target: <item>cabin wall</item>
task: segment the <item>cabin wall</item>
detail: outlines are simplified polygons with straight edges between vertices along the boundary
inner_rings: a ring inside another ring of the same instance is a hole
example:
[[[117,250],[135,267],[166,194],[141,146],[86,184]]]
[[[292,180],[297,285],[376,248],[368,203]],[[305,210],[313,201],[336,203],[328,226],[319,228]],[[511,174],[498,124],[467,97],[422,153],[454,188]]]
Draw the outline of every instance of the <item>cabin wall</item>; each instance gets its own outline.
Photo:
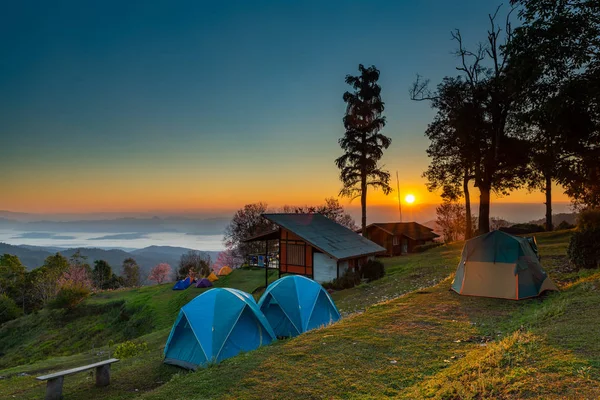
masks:
[[[299,237],[283,228],[280,228],[280,274],[289,273],[305,275],[309,277],[313,277],[313,248]]]
[[[367,229],[367,238],[372,241],[386,249],[385,255],[390,256],[395,255],[395,250],[393,245],[392,236],[380,229],[376,227],[372,227]]]

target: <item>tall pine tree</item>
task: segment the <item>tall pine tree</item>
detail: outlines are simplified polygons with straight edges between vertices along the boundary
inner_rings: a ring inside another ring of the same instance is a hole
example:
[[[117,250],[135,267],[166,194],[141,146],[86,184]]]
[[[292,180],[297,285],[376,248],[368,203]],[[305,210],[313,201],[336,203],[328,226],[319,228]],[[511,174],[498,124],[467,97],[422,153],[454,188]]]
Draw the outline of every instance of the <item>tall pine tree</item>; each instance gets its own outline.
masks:
[[[346,133],[338,142],[345,153],[334,161],[340,170],[340,179],[343,185],[339,195],[354,199],[360,197],[362,216],[361,220],[362,234],[366,235],[366,208],[368,187],[379,188],[387,195],[392,191],[389,184],[390,176],[389,172],[381,169],[379,162],[383,154],[383,150],[389,148],[392,139],[380,133],[385,125],[385,118],[382,114],[384,110],[384,103],[381,98],[381,88],[378,83],[380,71],[373,66],[366,68],[360,63],[358,76],[346,75],[345,82],[353,88],[352,92],[348,91],[344,93],[343,99],[347,106],[343,121]]]

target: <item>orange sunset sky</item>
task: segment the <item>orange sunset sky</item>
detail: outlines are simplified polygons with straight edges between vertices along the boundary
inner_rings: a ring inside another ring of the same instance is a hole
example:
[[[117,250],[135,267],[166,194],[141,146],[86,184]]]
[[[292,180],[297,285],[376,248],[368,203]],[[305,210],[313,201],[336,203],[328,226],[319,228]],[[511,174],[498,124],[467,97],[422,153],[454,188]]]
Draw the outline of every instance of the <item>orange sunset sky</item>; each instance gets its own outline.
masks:
[[[374,8],[369,1],[346,6],[336,2],[242,2],[234,8],[219,3],[156,7],[144,2],[121,9],[103,1],[92,7],[75,2],[68,7],[33,8],[22,2],[12,2],[11,18],[2,25],[7,33],[0,38],[5,63],[0,66],[0,210],[35,213],[145,212],[216,211],[234,209],[251,202],[264,201],[273,206],[315,204],[339,193],[340,183],[334,161],[341,153],[337,141],[343,134],[345,75],[357,73],[357,64],[374,65],[382,72],[380,80],[387,124],[383,132],[393,140],[381,163],[391,172],[395,189],[395,171],[399,171],[402,196],[413,193],[417,204],[439,203],[437,193],[427,193],[421,174],[427,167],[425,128],[435,115],[427,103],[411,101],[407,92],[417,73],[429,78],[434,86],[445,76],[456,74],[455,44],[450,39],[450,31],[460,26],[467,44],[475,45],[485,37],[488,13],[496,9],[497,1],[464,0],[459,8],[455,2],[412,2],[382,1]],[[521,190],[493,202],[538,203],[543,210],[543,194]],[[397,207],[395,192],[387,197],[375,191],[369,195],[369,204]],[[354,28],[366,19],[378,22],[367,31]],[[568,201],[560,189],[554,191],[554,202]],[[472,201],[477,203],[478,193],[472,190]]]

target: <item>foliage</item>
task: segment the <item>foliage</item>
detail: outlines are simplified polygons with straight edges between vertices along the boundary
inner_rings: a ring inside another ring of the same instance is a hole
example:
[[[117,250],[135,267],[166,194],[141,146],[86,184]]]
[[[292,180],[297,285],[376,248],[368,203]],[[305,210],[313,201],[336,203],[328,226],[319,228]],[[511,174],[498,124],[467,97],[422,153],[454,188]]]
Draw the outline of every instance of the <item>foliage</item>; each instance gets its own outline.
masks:
[[[466,227],[465,208],[463,205],[449,202],[451,201],[446,201],[436,208],[437,218],[436,222],[441,229],[445,242],[452,242],[466,238],[465,237]]]
[[[283,206],[283,212],[288,213],[319,213],[341,225],[355,231],[358,227],[351,215],[345,212],[344,208],[340,203],[338,199],[332,197],[330,198],[326,198],[324,204],[317,206]]]
[[[64,272],[58,280],[58,284],[59,288],[76,286],[84,288],[89,291],[93,285],[88,272],[85,266],[71,265],[68,270]]]
[[[122,269],[124,278],[124,285],[127,287],[136,287],[140,286],[140,268],[134,258],[128,258],[123,261]]]
[[[219,270],[225,266],[228,266],[233,269],[240,267],[243,263],[243,259],[241,259],[235,256],[232,250],[227,249],[220,252],[215,262],[211,268],[216,272],[221,271]]]
[[[414,247],[413,248],[413,252],[417,253],[421,253],[426,251],[443,245],[443,243],[437,242],[432,242],[434,243],[430,243],[422,245],[418,245]]]
[[[171,273],[171,266],[166,263],[161,263],[152,268],[149,276],[147,280],[154,281],[158,284],[161,284],[166,281]]]
[[[515,224],[508,227],[500,227],[499,230],[511,234],[515,235],[531,233],[536,233],[545,231],[544,227],[540,225],[529,223],[523,223],[521,224]]]
[[[600,207],[595,209],[588,209],[583,211],[578,215],[577,222],[577,229],[583,231],[600,229]]]
[[[0,325],[6,322],[17,318],[21,315],[21,311],[13,299],[12,299],[5,294],[0,294]]]
[[[94,267],[92,273],[92,278],[94,287],[98,289],[102,290],[110,288],[112,275],[113,275],[111,266],[104,260],[96,260],[94,263]]]
[[[197,277],[205,277],[209,275],[211,271],[211,257],[207,254],[199,251],[191,250],[181,256],[176,278],[178,280],[182,280],[190,276],[193,280]]]
[[[384,265],[381,261],[374,259],[376,260],[369,260],[368,262],[361,266],[360,270],[362,277],[366,279],[370,282],[377,280],[385,276],[385,269]]]
[[[428,81],[416,80],[411,91],[411,97],[416,100],[430,100],[437,113],[426,134],[433,140],[428,152],[433,161],[425,175],[430,181],[431,188],[442,186],[446,191],[446,198],[455,198],[462,182],[463,193],[468,190],[468,181],[472,179],[480,194],[478,226],[479,233],[490,232],[490,196],[492,192],[507,194],[523,185],[528,175],[527,166],[530,143],[516,134],[510,122],[519,92],[521,76],[513,72],[508,49],[513,38],[511,25],[508,17],[503,28],[496,23],[497,12],[489,16],[490,27],[487,33],[487,43],[474,50],[465,49],[460,30],[455,30],[452,35],[458,45],[457,55],[462,62],[456,69],[462,73],[459,77],[445,77],[434,94],[428,90]]]
[[[382,114],[384,110],[384,103],[381,98],[381,88],[378,83],[380,72],[374,65],[366,69],[361,63],[358,68],[361,75],[357,76],[346,75],[345,82],[355,90],[344,92],[343,99],[347,106],[343,121],[345,130],[345,134],[338,142],[345,153],[334,161],[340,170],[340,179],[343,185],[340,195],[353,199],[360,196],[362,216],[361,221],[362,234],[366,235],[366,208],[368,187],[379,188],[387,195],[392,191],[389,185],[390,176],[389,172],[384,170],[378,164],[383,155],[383,151],[391,145],[391,138],[380,133],[387,122]]]
[[[226,228],[223,240],[226,248],[231,251],[236,258],[245,259],[248,254],[256,253],[260,252],[264,253],[264,245],[259,243],[246,243],[244,240],[256,235],[267,232],[274,229],[273,224],[261,216],[266,213],[268,207],[266,203],[254,203],[252,204],[247,204],[235,213],[230,223]]]
[[[74,284],[70,283],[72,284],[67,284],[61,287],[53,300],[49,304],[50,308],[57,309],[63,309],[72,310],[80,304],[90,295],[90,291],[89,287],[84,286],[80,284]]]
[[[148,345],[146,342],[136,343],[131,341],[127,341],[117,345],[115,350],[113,354],[114,357],[120,359],[130,358],[140,354],[148,352]]]
[[[515,39],[509,47],[517,72],[523,76],[523,92],[518,101],[520,106],[518,122],[530,140],[536,144],[533,148],[531,186],[543,188],[549,194],[552,180],[557,180],[565,189],[575,205],[581,208],[600,205],[600,186],[597,182],[600,174],[597,164],[598,155],[600,102],[599,92],[600,64],[600,19],[592,17],[600,14],[600,2],[587,0],[564,1],[560,0],[513,0],[512,3],[520,9],[519,15],[522,23],[515,31]],[[547,196],[547,225],[551,225],[551,207]]]
[[[0,257],[0,295],[5,294],[17,302],[24,289],[26,270],[24,266],[21,263],[18,257],[10,254],[5,254]]]
[[[567,221],[563,220],[556,226],[556,230],[566,230],[575,228],[575,225],[568,223]]]
[[[596,209],[589,209],[581,212],[578,217],[577,226],[577,230],[573,235],[569,244],[568,253],[571,262],[579,268],[597,268],[600,264],[600,208]]]
[[[338,278],[336,278],[330,282],[326,282],[321,285],[326,289],[341,290],[352,288],[357,285],[361,282],[361,273],[356,271],[351,270],[347,270],[343,275]]]
[[[87,261],[88,257],[81,254],[81,250],[77,249],[70,258],[68,263],[72,266],[81,267],[85,269],[86,273],[90,276],[92,271],[91,267]]]
[[[33,303],[43,307],[54,299],[59,290],[58,281],[63,274],[69,270],[70,266],[69,261],[58,252],[54,255],[47,257],[42,267],[32,270],[29,275],[29,284],[31,288],[31,295]]]

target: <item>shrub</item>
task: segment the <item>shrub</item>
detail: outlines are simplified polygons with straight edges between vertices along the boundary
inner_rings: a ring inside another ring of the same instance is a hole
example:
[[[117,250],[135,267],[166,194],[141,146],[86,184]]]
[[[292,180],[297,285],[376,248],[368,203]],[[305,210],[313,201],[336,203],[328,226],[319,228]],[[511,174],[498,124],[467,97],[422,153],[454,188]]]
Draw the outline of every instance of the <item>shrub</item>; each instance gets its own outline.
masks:
[[[0,295],[0,325],[8,321],[15,319],[21,315],[21,310],[13,300],[4,294]]]
[[[561,223],[556,226],[556,230],[564,230],[573,229],[575,226],[563,220]]]
[[[370,260],[365,264],[361,268],[362,277],[367,279],[370,282],[382,278],[385,274],[385,270],[384,266],[382,262],[378,260]]]
[[[579,268],[597,268],[600,262],[600,209],[592,209],[582,212],[579,216],[577,226],[577,230],[571,238],[568,249],[568,256],[572,263]]]
[[[133,357],[137,355],[148,351],[148,346],[146,342],[144,342],[137,344],[131,341],[127,341],[119,344],[116,348],[114,353],[114,357],[120,359]]]
[[[66,309],[71,310],[73,309],[89,296],[90,292],[89,288],[79,285],[70,285],[66,286],[63,286],[58,292],[54,300],[50,304],[50,308],[59,309]]]
[[[423,252],[430,249],[441,246],[444,244],[440,242],[433,242],[435,243],[430,243],[422,245],[418,245],[413,248],[413,251],[417,253]]]
[[[335,279],[330,282],[323,283],[323,287],[326,289],[340,290],[352,288],[361,282],[361,277],[360,273],[351,270],[347,270],[343,275]]]
[[[533,224],[529,223],[523,223],[521,224],[515,224],[509,227],[503,227],[499,228],[499,230],[513,235],[524,234],[543,232],[546,230],[542,225]]]
[[[581,212],[577,219],[577,229],[583,231],[600,229],[600,208],[596,208],[594,209],[589,209]]]

